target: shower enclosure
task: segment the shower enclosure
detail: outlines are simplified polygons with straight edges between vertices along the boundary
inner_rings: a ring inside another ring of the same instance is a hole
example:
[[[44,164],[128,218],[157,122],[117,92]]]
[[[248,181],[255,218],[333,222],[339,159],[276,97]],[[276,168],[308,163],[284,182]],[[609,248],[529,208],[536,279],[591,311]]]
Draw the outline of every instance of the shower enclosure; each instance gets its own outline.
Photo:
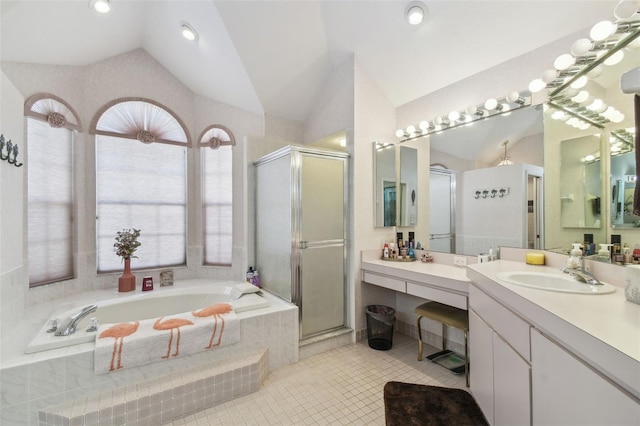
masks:
[[[348,155],[344,153],[303,147],[288,146],[263,157],[255,162],[256,193],[256,266],[260,274],[261,284],[265,289],[298,306],[300,313],[300,339],[307,338],[344,327],[346,315],[346,267],[347,179]]]

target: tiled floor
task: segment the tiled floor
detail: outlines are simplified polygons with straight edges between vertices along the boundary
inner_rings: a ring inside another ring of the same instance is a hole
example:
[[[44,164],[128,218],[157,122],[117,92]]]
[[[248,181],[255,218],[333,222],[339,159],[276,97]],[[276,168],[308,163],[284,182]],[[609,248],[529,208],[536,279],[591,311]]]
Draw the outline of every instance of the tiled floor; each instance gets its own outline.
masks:
[[[302,360],[296,364],[284,367],[270,373],[262,387],[259,391],[174,422],[171,425],[384,425],[383,386],[388,381],[401,381],[466,389],[464,375],[455,375],[441,366],[425,360],[417,362],[417,340],[395,332],[392,350],[379,352],[368,347],[366,340],[358,344],[345,346]],[[425,355],[437,352],[436,348],[425,346]]]

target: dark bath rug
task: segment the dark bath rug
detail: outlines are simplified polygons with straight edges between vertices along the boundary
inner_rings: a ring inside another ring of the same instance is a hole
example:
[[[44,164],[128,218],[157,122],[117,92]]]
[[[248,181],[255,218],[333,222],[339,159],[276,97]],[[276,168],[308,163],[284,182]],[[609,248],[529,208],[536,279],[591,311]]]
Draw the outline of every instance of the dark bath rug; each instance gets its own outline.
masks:
[[[398,382],[391,381],[385,384],[384,389],[385,417],[387,426],[447,426],[451,425],[462,426],[488,425],[487,421],[472,396],[464,390]]]

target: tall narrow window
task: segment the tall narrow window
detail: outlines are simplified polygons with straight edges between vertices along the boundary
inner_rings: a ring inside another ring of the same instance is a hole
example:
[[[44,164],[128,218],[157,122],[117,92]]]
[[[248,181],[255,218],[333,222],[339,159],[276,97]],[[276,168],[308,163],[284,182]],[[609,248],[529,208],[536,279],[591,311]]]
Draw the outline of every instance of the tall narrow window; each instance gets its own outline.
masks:
[[[133,268],[150,268],[182,265],[186,264],[186,225],[187,207],[186,158],[188,143],[188,133],[179,119],[165,108],[151,101],[136,98],[116,101],[104,108],[94,121],[96,137],[97,255],[99,272],[117,271],[122,269],[121,259],[113,252],[113,244],[116,233],[123,229],[133,228],[141,230],[140,247],[132,264]]]
[[[28,99],[25,104],[25,114],[27,118],[27,146],[28,150],[27,197],[27,245],[29,265],[29,282],[31,286],[73,278],[73,202],[73,146],[74,132],[81,128],[80,121],[72,108],[59,98],[48,94],[39,94]]]
[[[232,245],[233,241],[232,212],[232,146],[236,143],[233,134],[225,127],[216,125],[210,127],[204,131],[200,139],[202,163],[202,182],[203,192],[202,196],[203,214],[204,263],[209,265],[232,266]]]

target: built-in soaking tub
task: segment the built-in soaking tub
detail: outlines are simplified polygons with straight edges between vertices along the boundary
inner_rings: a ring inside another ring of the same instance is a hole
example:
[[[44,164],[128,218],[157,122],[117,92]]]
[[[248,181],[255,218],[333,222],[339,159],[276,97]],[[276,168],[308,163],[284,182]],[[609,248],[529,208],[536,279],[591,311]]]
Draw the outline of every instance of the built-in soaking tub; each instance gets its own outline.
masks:
[[[52,349],[72,346],[95,340],[96,331],[88,329],[92,322],[96,320],[101,324],[139,321],[193,311],[218,303],[229,303],[237,313],[261,309],[270,306],[270,302],[259,293],[243,290],[239,291],[246,283],[231,283],[227,282],[205,286],[163,289],[158,291],[136,292],[130,295],[120,294],[115,298],[95,302],[97,309],[79,320],[74,333],[66,336],[55,335],[55,331],[50,331],[54,322],[61,324],[68,318],[76,314],[89,305],[79,305],[62,312],[57,312],[46,322],[26,348],[25,353],[32,353]]]

